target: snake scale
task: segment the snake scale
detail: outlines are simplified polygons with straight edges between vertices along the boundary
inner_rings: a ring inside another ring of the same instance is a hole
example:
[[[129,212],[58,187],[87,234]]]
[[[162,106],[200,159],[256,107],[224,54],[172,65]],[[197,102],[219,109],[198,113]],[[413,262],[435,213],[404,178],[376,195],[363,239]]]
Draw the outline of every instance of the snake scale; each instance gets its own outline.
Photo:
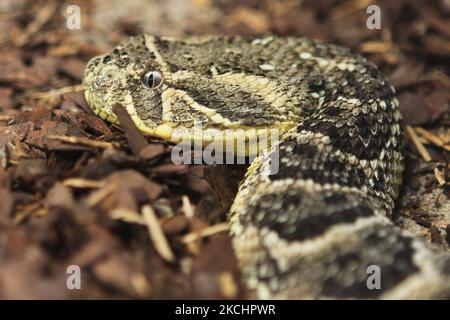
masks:
[[[373,63],[345,48],[302,38],[215,36],[174,38],[139,35],[125,41],[108,54],[96,57],[87,64],[83,81],[86,99],[94,112],[100,117],[112,123],[119,122],[111,108],[116,103],[122,104],[141,131],[175,144],[184,138],[196,139],[195,125],[209,131],[207,141],[237,141],[237,135],[225,133],[227,129],[241,129],[246,139],[256,132],[279,129],[281,138],[259,153],[248,169],[229,213],[230,230],[235,251],[244,281],[255,297],[285,299],[307,298],[344,299],[450,298],[450,258],[448,253],[439,251],[394,226],[390,220],[401,183],[403,171],[401,117],[394,89]],[[374,289],[368,287],[369,266],[379,267],[381,286]],[[268,174],[270,160],[275,151],[279,157],[278,172]],[[185,131],[176,131],[181,125]]]

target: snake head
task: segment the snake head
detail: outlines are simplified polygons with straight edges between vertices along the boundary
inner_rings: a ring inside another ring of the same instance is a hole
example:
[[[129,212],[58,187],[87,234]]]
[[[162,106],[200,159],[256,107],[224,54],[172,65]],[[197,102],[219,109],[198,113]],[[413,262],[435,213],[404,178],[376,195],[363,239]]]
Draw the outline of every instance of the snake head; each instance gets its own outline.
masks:
[[[101,118],[115,124],[119,121],[111,109],[114,104],[119,103],[124,106],[136,124],[142,131],[152,134],[162,122],[162,106],[161,95],[166,87],[164,75],[166,70],[162,60],[160,63],[153,52],[149,50],[146,36],[140,35],[129,39],[118,46],[110,53],[92,58],[86,66],[83,81],[86,99],[92,110]]]
[[[285,89],[278,85],[273,74],[272,80],[264,76],[263,72],[271,72],[272,68],[262,68],[257,64],[243,73],[239,58],[244,54],[252,56],[252,50],[261,50],[247,41],[239,40],[246,48],[226,44],[234,39],[209,38],[201,39],[197,37],[186,40],[140,35],[129,39],[115,48],[111,53],[93,58],[87,64],[83,80],[86,100],[94,112],[100,117],[112,123],[117,123],[118,119],[111,109],[114,104],[119,103],[124,106],[139,129],[143,132],[174,143],[188,139],[195,140],[199,137],[198,130],[206,130],[202,138],[203,142],[234,139],[241,137],[249,138],[273,128],[290,128],[293,123],[294,107]],[[230,130],[242,130],[229,135]]]

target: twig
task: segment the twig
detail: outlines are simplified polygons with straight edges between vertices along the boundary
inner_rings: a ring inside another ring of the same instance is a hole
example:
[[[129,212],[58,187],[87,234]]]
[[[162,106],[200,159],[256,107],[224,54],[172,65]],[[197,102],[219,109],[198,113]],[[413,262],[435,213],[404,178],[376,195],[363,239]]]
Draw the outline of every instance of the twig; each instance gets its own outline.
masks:
[[[55,98],[67,93],[72,92],[79,92],[84,90],[84,89],[83,85],[76,85],[74,86],[68,86],[43,92],[38,92],[32,93],[28,96],[33,99],[42,99]]]
[[[162,229],[154,212],[151,206],[147,205],[142,208],[143,217],[148,229],[150,237],[154,244],[156,250],[161,256],[164,260],[171,262],[175,261],[175,257],[170,247]]]
[[[51,2],[41,10],[38,13],[35,19],[30,23],[29,23],[24,31],[18,38],[15,42],[17,46],[21,47],[25,45],[34,34],[35,34],[48,22],[55,12],[58,6],[56,0],[55,2]]]
[[[392,42],[384,41],[368,41],[361,44],[360,49],[362,52],[369,53],[384,53],[388,52],[393,49],[393,45]]]
[[[424,138],[428,141],[448,151],[450,151],[450,145],[446,144],[442,139],[428,131],[420,127],[416,127],[415,130],[418,133]]]
[[[36,202],[28,205],[24,205],[24,206],[20,208],[19,207],[17,212],[14,216],[13,218],[13,222],[16,226],[17,225],[21,224],[24,220],[34,212],[35,212],[39,209],[42,208],[42,204],[40,202]]]
[[[201,230],[190,233],[182,237],[181,241],[186,244],[201,238],[210,236],[217,233],[223,232],[228,230],[229,228],[227,223],[220,223],[218,224],[201,229]]]
[[[431,161],[431,157],[426,149],[423,145],[416,133],[412,127],[408,125],[406,128],[408,133],[416,147],[418,151],[424,160],[428,162]]]
[[[107,142],[101,141],[97,141],[85,138],[73,136],[65,136],[49,135],[45,138],[57,140],[72,144],[78,144],[92,147],[96,148],[107,149],[114,149],[114,144]]]
[[[86,201],[85,201],[88,207],[93,207],[95,206],[113,193],[116,189],[117,185],[113,181],[113,183],[107,185],[103,188],[94,192],[94,193],[90,194]]]
[[[87,188],[101,188],[104,184],[104,183],[100,181],[87,179],[81,178],[68,178],[63,181],[62,184],[67,187],[78,188],[82,188],[80,189]]]

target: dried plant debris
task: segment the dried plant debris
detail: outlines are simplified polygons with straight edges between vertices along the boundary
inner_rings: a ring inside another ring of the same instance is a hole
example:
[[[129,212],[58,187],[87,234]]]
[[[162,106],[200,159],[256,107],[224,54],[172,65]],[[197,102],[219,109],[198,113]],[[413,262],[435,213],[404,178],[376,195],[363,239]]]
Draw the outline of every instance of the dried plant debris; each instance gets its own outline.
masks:
[[[115,110],[122,126],[107,124],[92,113],[84,100],[81,82],[85,63],[94,55],[102,53],[127,36],[142,32],[159,35],[216,34],[307,36],[337,43],[363,53],[386,73],[398,92],[405,130],[405,151],[407,162],[404,185],[396,213],[396,224],[448,250],[450,246],[450,107],[450,7],[447,1],[376,1],[382,11],[381,29],[366,28],[368,0],[333,1],[251,0],[170,2],[137,0],[106,5],[101,1],[76,1],[83,15],[81,29],[67,29],[67,1],[3,0],[0,13],[0,298],[244,298],[248,295],[239,281],[236,262],[227,231],[225,215],[242,172],[225,169],[173,164],[170,159],[171,146],[141,134],[120,107]],[[79,266],[82,273],[82,290],[67,290],[67,267],[71,265]]]

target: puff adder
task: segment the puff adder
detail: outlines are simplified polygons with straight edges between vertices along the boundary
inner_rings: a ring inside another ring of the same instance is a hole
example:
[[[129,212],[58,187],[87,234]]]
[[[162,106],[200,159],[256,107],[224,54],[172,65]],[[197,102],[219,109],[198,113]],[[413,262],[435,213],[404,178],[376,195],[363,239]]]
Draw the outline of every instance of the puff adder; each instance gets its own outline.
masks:
[[[243,279],[254,296],[260,298],[450,298],[450,255],[428,246],[420,240],[395,227],[390,220],[403,172],[401,141],[400,115],[394,89],[372,63],[344,48],[303,38],[196,37],[175,38],[140,35],[129,39],[115,48],[111,53],[93,58],[87,65],[83,81],[87,101],[97,115],[110,122],[118,122],[110,107],[117,102],[123,105],[142,132],[176,143],[181,140],[198,138],[195,128],[200,127],[207,135],[206,142],[228,142],[239,137],[228,133],[226,129],[241,129],[245,138],[274,129],[279,130],[281,138],[259,154],[250,166],[229,212],[230,230]],[[381,272],[381,289],[370,289],[367,285],[370,266],[377,266]],[[275,151],[279,157],[279,170],[273,174],[267,174],[271,157]]]

